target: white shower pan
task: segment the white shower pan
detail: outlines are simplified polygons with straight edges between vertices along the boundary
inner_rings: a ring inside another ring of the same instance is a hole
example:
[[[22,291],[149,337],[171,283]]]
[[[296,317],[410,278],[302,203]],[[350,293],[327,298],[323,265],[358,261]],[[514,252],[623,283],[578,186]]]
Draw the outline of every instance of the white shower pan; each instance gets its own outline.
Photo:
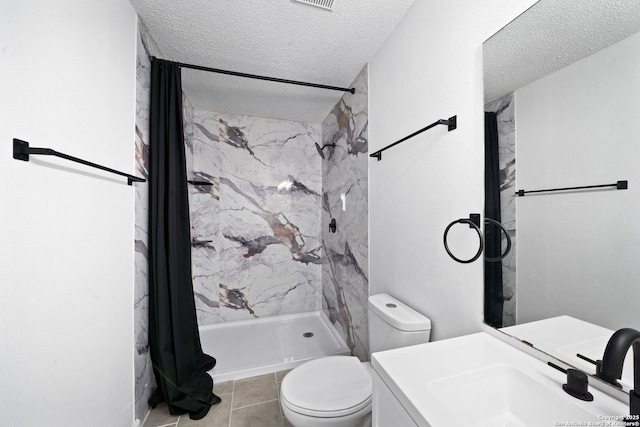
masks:
[[[322,311],[314,311],[305,313],[239,321],[232,321],[199,327],[203,351],[216,358],[217,364],[209,373],[216,382],[240,379],[293,368],[311,359],[331,355],[350,355],[350,350]]]

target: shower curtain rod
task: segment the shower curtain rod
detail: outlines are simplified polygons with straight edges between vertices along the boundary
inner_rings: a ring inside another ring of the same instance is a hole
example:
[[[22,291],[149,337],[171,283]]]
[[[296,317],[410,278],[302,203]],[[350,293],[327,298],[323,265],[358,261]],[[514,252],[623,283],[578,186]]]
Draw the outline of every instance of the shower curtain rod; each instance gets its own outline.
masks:
[[[355,93],[355,88],[345,88],[306,82],[291,80],[277,78],[245,73],[219,69],[184,63],[171,61],[181,67],[210,72],[254,79],[277,82],[296,85],[319,88],[324,89],[354,93]]]

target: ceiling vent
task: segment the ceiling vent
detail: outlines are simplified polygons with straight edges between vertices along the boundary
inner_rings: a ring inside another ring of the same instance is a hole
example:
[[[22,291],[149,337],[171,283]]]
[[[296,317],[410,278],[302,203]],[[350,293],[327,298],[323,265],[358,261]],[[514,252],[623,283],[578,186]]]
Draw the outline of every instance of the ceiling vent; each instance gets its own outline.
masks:
[[[332,7],[334,0],[291,0],[298,2],[314,6],[328,10],[332,10]]]

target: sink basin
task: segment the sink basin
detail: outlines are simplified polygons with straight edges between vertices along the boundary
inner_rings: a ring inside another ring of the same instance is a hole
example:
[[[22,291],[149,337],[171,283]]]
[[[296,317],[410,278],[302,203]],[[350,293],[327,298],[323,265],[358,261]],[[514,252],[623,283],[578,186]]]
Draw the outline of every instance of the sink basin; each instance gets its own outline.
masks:
[[[597,423],[598,417],[574,404],[560,387],[556,390],[549,388],[521,371],[509,365],[500,364],[432,381],[428,385],[429,389],[443,407],[447,409],[456,425],[479,427],[489,427],[552,426],[564,422],[583,422],[586,426],[589,421]]]

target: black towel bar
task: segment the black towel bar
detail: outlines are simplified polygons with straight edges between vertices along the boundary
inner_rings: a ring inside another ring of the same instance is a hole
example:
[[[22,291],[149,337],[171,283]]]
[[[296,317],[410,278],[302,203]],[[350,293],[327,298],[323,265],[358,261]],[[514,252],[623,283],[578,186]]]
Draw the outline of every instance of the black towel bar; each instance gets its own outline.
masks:
[[[529,190],[527,191],[520,189],[515,194],[522,198],[525,194],[534,193],[564,191],[575,190],[590,189],[610,187],[614,187],[618,190],[624,190],[628,189],[628,180],[622,180],[612,184],[595,185],[585,186],[570,187],[549,189],[537,190]]]
[[[381,158],[382,152],[413,137],[427,130],[439,125],[445,125],[448,127],[448,131],[451,131],[457,128],[457,116],[453,116],[446,120],[442,119],[435,122],[405,137],[375,152],[370,155],[370,157],[376,157],[380,162]]]
[[[132,182],[146,182],[146,180],[135,176],[84,160],[62,153],[61,153],[49,148],[42,148],[30,147],[28,142],[13,138],[13,158],[18,160],[29,161],[29,155],[47,155],[59,157],[71,161],[102,170],[115,174],[126,177],[128,185],[132,185]]]

